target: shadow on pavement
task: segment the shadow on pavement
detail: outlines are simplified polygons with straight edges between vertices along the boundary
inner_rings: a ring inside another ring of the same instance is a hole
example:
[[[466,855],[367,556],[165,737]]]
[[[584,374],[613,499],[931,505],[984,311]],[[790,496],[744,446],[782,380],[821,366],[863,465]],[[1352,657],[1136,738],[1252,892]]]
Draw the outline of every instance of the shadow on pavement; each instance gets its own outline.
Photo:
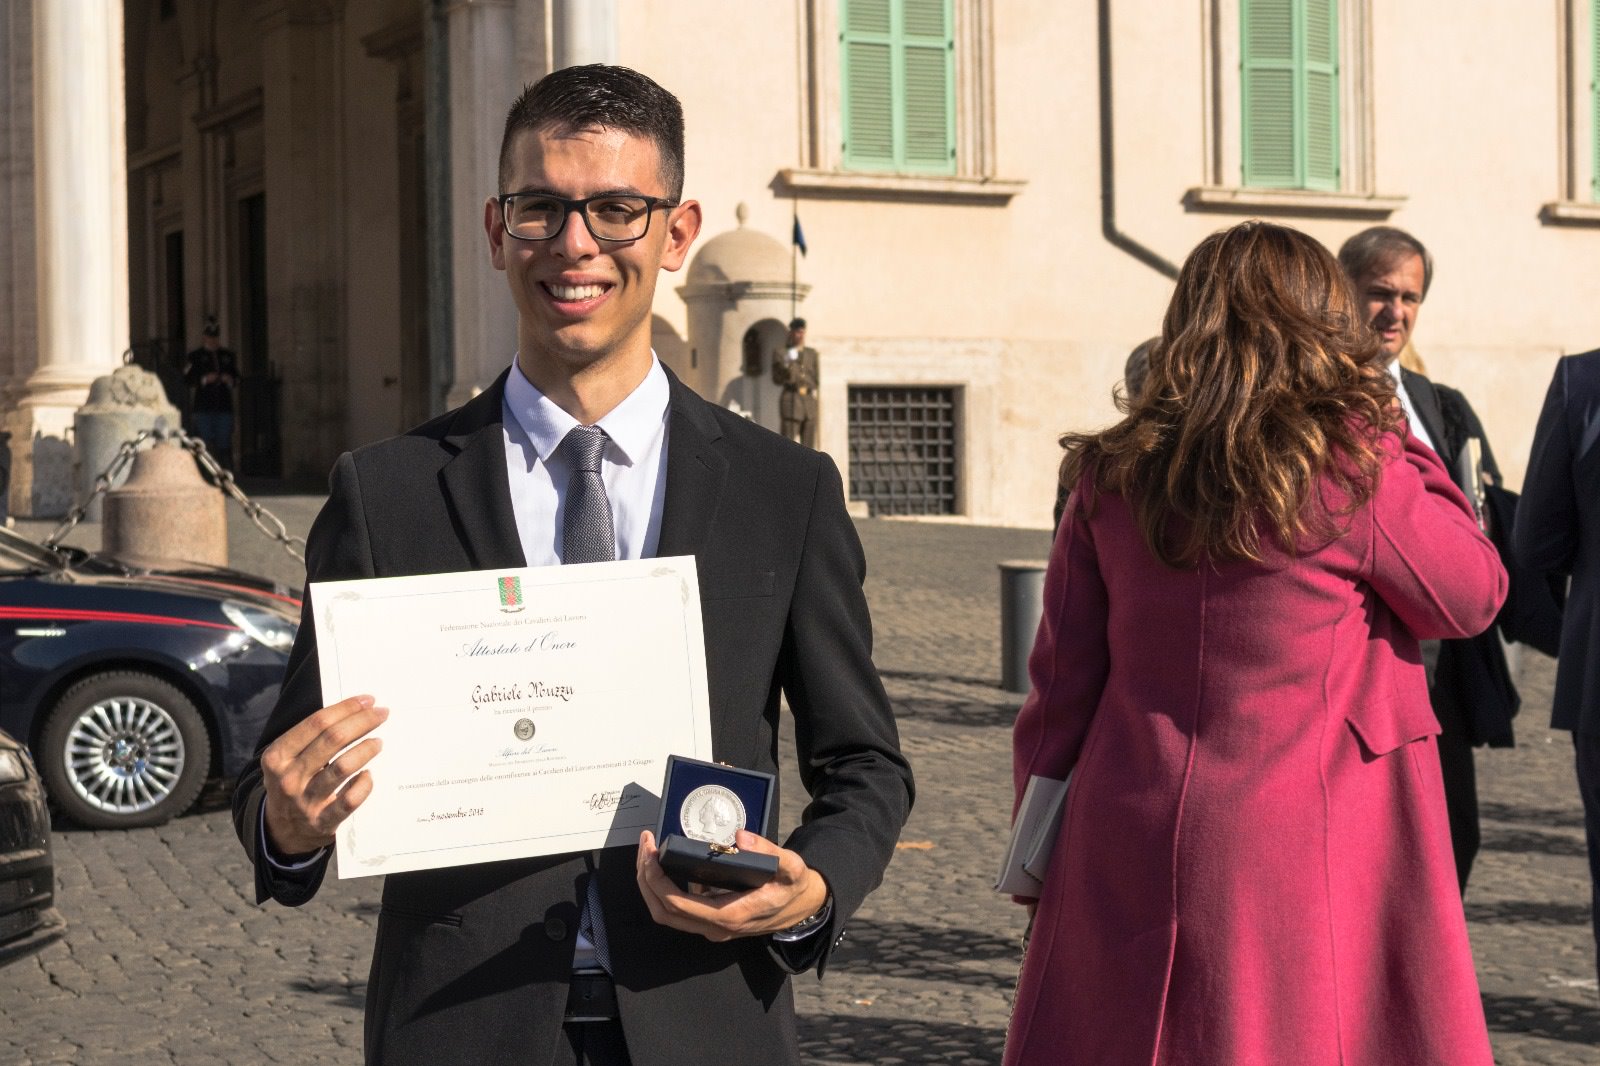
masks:
[[[1525,924],[1547,927],[1589,925],[1589,905],[1585,903],[1561,903],[1537,901],[1505,900],[1492,902],[1467,902],[1464,907],[1467,920],[1474,923],[1502,923]]]
[[[1005,1037],[1004,1030],[937,1022],[901,1021],[883,1018],[840,1015],[819,1015],[798,1018],[801,1052],[806,1061],[820,1063],[998,1063],[1001,1058]]]
[[[998,690],[1000,680],[996,678],[889,669],[879,669],[880,676],[886,680],[893,680],[975,687],[990,690]]]
[[[1544,832],[1523,828],[1483,827],[1481,849],[1514,853],[1536,853],[1550,855],[1584,857],[1587,852],[1583,840],[1569,834]]]
[[[983,729],[999,727],[1010,728],[1015,721],[1018,708],[1014,705],[997,706],[981,703],[911,697],[907,698],[891,698],[896,716],[901,719],[917,719],[937,725]]]
[[[367,983],[365,981],[349,982],[334,981],[320,982],[301,979],[289,983],[289,987],[297,992],[314,994],[323,997],[326,1001],[349,1009],[364,1010]]]
[[[1540,808],[1524,807],[1498,802],[1480,802],[1480,814],[1483,820],[1533,824],[1542,826],[1583,829],[1583,817],[1574,781],[1573,790],[1573,806],[1569,808]]]
[[[1482,997],[1489,1028],[1493,1031],[1505,1033],[1521,1033],[1569,1043],[1593,1045],[1600,1044],[1600,1007],[1583,1005],[1539,997],[1488,993]]]
[[[852,922],[849,935],[837,951],[833,965],[841,969],[856,969],[899,979],[949,982],[988,989],[1013,986],[1021,952],[1020,939],[972,929],[941,927],[895,921]],[[997,976],[993,966],[973,967],[962,963],[986,963],[1004,959],[1004,976]]]

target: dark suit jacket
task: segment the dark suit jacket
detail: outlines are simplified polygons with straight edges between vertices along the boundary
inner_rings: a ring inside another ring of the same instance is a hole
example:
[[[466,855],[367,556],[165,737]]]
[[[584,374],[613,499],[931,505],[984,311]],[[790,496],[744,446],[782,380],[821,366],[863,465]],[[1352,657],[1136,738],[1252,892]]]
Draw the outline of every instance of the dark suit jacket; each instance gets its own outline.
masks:
[[[1423,642],[1423,653],[1429,669],[1429,695],[1443,733],[1467,738],[1473,745],[1512,746],[1514,739],[1512,721],[1520,706],[1520,698],[1509,670],[1496,626],[1468,639]],[[1462,480],[1458,461],[1470,437],[1480,441],[1483,469],[1498,486],[1502,478],[1479,419],[1462,393],[1408,370],[1401,369],[1402,383],[1435,449],[1458,484]],[[1476,485],[1459,485],[1471,498],[1476,492]]]
[[[798,1062],[789,973],[824,965],[845,922],[880,880],[910,806],[912,787],[889,704],[871,661],[871,627],[862,590],[864,559],[832,461],[707,403],[671,377],[665,500],[657,555],[694,554],[701,583],[714,757],[739,766],[776,773],[780,689],[793,710],[801,777],[812,799],[786,843],[826,878],[835,905],[828,929],[792,948],[759,936],[716,944],[653,923],[635,884],[635,847],[393,875],[386,879],[367,994],[366,1050],[369,1063],[548,1063],[560,1035],[583,885],[596,868],[622,1020],[635,1064],[699,1066],[721,1062]],[[307,539],[309,581],[524,566],[510,500],[502,430],[503,377],[483,395],[411,433],[341,456],[332,474],[330,497]],[[235,828],[255,864],[257,896],[297,906],[314,894],[322,874],[286,879],[256,853],[262,788],[259,764],[242,776],[234,797]],[[261,742],[264,746],[322,704],[309,597],[280,700]]]
[[[1536,430],[1513,536],[1516,553],[1523,562],[1544,572],[1571,577],[1560,648],[1551,726],[1600,737],[1600,350],[1584,353],[1559,360]]]

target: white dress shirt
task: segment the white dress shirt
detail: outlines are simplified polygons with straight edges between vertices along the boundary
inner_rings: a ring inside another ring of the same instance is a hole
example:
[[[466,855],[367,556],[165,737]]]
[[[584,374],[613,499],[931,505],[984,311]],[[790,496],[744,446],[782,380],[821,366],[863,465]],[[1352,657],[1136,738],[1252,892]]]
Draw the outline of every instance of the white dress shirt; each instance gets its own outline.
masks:
[[[659,539],[664,498],[669,383],[659,362],[654,356],[645,379],[618,405],[595,424],[609,436],[602,458],[601,476],[613,516],[617,560],[633,560],[653,556]],[[577,421],[531,384],[514,361],[504,391],[504,437],[512,507],[527,566],[555,565],[561,563],[565,492],[571,469],[556,449]]]
[[[1396,392],[1407,418],[1412,435],[1437,453],[1438,449],[1420,418],[1402,378],[1399,359],[1397,358],[1388,365],[1388,370],[1395,383]]]

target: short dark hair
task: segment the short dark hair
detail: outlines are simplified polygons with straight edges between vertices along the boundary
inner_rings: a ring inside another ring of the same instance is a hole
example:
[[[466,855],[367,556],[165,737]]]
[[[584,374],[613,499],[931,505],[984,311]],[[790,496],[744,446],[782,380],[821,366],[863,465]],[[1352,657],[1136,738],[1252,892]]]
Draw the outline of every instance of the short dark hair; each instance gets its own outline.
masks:
[[[1423,279],[1422,294],[1425,299],[1431,282],[1434,267],[1431,255],[1419,240],[1404,230],[1387,226],[1374,226],[1360,232],[1346,240],[1338,252],[1338,261],[1353,284],[1401,258],[1414,254],[1421,258],[1423,266]]]
[[[794,318],[789,322],[788,329],[791,331],[807,329],[806,319],[802,318]]]
[[[552,128],[564,132],[598,128],[611,129],[648,138],[656,145],[660,159],[660,175],[669,199],[681,199],[684,176],[684,126],[682,108],[677,98],[650,78],[625,66],[590,64],[557,69],[525,89],[508,111],[499,157],[499,180],[502,193],[510,180],[510,152],[516,134]]]

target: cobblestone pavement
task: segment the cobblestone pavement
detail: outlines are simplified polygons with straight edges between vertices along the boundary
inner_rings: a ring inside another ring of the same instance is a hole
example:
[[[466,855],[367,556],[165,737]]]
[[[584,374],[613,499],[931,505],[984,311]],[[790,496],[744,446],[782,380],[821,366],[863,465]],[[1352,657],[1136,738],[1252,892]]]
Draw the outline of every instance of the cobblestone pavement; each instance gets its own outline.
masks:
[[[882,668],[919,781],[919,800],[886,881],[858,914],[826,980],[798,980],[802,1046],[814,1063],[996,1063],[1003,1043],[1022,924],[1021,911],[989,891],[1008,814],[1009,727],[1020,699],[999,690],[998,561],[1043,556],[1049,537],[1038,532],[874,520],[861,522]],[[163,828],[117,834],[58,827],[56,849],[61,908],[71,924],[66,940],[0,971],[0,1064],[346,1064],[360,1062],[361,1009],[379,888],[377,880],[329,881],[316,901],[297,911],[251,903],[248,876],[219,791],[198,811]],[[1550,660],[1528,655],[1523,665],[1525,707],[1518,749],[1479,754],[1485,842],[1466,905],[1498,1062],[1550,1066],[1600,1063],[1600,1007],[1593,970],[1582,832],[1567,735],[1545,730],[1552,673]],[[297,582],[294,564],[256,534],[238,528],[232,534],[234,564]],[[301,531],[308,526],[315,500],[293,496],[266,501]],[[785,788],[787,823],[796,817],[801,789],[791,777]],[[89,526],[73,539],[92,544],[98,532]]]

